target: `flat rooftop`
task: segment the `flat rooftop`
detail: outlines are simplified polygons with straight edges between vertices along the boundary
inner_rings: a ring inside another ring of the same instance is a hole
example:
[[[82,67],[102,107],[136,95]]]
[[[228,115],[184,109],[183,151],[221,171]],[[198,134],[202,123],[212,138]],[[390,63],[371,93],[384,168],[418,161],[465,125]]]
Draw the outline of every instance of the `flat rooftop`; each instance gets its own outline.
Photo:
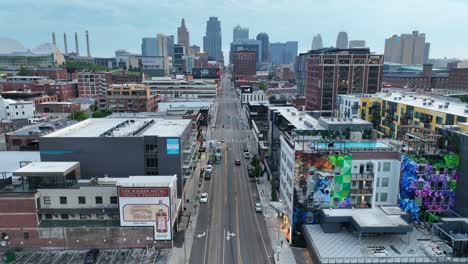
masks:
[[[65,175],[75,169],[79,167],[79,162],[33,162],[13,172],[13,176],[37,176],[54,174]]]
[[[205,101],[192,101],[172,102],[159,102],[158,105],[158,112],[165,112],[168,110],[192,109],[195,108],[195,109],[206,108],[210,108],[213,104],[212,100],[207,100]]]
[[[131,176],[127,178],[120,178],[116,183],[117,186],[124,187],[170,187],[172,183],[173,183],[176,176],[177,175],[172,175],[174,176]]]
[[[468,109],[468,104],[460,102],[449,97],[437,96],[433,95],[416,93],[393,92],[391,93],[380,93],[376,94],[356,95],[347,95],[347,97],[352,98],[379,98],[391,102],[399,103],[428,110],[440,112],[454,115],[459,116],[468,117],[468,113],[465,113],[465,109]]]
[[[372,123],[368,121],[358,118],[326,118],[322,117],[318,120],[326,124],[348,124],[352,125],[356,124],[363,125],[372,125]]]
[[[404,215],[400,208],[396,207],[385,208],[385,207],[380,208],[358,209],[322,209],[322,211],[326,217],[335,217],[337,218],[350,217],[362,228],[385,227],[400,227],[402,226],[409,227],[409,224],[401,218],[401,215]]]
[[[292,106],[282,106],[280,107],[268,107],[271,109],[281,114],[290,124],[294,126],[296,130],[325,130],[321,125],[320,127],[318,120],[304,112],[299,111],[298,109]]]
[[[380,234],[373,236],[364,236],[359,240],[359,236],[343,229],[340,233],[325,233],[319,225],[304,225],[304,235],[312,246],[315,253],[319,259],[320,263],[441,263],[435,257],[445,258],[437,247],[440,245],[436,242],[430,242],[431,236],[429,233],[424,233],[415,228],[409,235],[389,234]]]
[[[192,120],[186,119],[173,119],[151,118],[137,118],[133,119],[129,118],[90,118],[76,124],[54,132],[43,137],[74,137],[78,138],[89,137],[98,137],[102,136],[109,137],[124,137],[147,136],[172,137],[179,137],[190,124]]]

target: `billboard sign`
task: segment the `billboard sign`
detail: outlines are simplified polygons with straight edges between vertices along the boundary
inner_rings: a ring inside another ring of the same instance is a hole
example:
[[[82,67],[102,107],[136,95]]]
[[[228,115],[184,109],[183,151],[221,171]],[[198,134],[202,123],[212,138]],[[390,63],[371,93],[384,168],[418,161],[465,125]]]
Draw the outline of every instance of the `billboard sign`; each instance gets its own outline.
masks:
[[[180,148],[179,139],[177,138],[169,138],[167,139],[166,140],[166,154],[169,155],[176,155],[180,154]]]
[[[120,222],[121,226],[154,226],[154,240],[172,240],[171,197],[171,190],[167,187],[122,187],[118,189],[119,198]]]
[[[195,67],[193,68],[192,69],[192,74],[193,78],[201,78],[214,79],[218,79],[220,76],[219,68],[217,67],[203,67],[197,68],[199,67]]]

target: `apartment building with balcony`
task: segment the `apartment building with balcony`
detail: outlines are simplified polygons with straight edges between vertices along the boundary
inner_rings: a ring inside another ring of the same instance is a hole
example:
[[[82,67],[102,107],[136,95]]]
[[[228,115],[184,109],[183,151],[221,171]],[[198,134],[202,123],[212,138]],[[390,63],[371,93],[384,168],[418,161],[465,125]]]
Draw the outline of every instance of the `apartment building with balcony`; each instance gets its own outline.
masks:
[[[468,104],[453,99],[448,97],[437,97],[429,95],[413,93],[380,93],[378,94],[366,94],[340,95],[339,103],[340,101],[339,109],[344,109],[339,111],[340,117],[345,117],[350,110],[352,114],[358,113],[360,118],[372,122],[377,133],[384,137],[398,138],[404,135],[408,127],[418,127],[437,132],[446,126],[457,125],[462,125],[467,122],[468,114]]]
[[[399,184],[401,160],[401,155],[392,147],[384,142],[376,141],[323,140],[316,137],[299,136],[293,140],[283,135],[280,138],[280,186],[279,191],[286,218],[283,223],[290,226],[286,239],[294,244],[302,238],[296,235],[302,225],[318,223],[320,209],[329,208],[375,208],[381,206],[394,206],[398,204]]]
[[[104,72],[100,73],[94,72],[80,72],[77,74],[78,84],[78,91],[79,97],[96,97],[104,95],[107,89],[112,83],[112,74],[109,72]]]

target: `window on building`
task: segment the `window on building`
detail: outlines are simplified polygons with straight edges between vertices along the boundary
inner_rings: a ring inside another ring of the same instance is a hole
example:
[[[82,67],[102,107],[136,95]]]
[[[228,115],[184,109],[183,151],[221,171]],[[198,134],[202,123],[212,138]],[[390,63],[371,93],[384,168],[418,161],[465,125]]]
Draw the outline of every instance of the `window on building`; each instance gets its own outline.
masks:
[[[376,201],[378,202],[379,200],[379,193],[376,193],[375,200]]]
[[[29,240],[29,232],[24,232],[23,235],[24,240]]]
[[[96,204],[102,204],[103,203],[103,199],[102,196],[96,196],[95,199]]]
[[[60,199],[60,204],[67,204],[67,197],[63,196],[61,196]]]
[[[3,232],[1,234],[2,241],[3,240],[8,236],[7,233]]]
[[[79,196],[78,199],[79,204],[86,204],[86,198],[83,196]]]
[[[52,214],[45,214],[45,219],[50,220],[52,219]]]
[[[80,218],[81,220],[85,220],[90,219],[90,215],[86,214],[80,214]]]
[[[117,196],[111,196],[110,199],[110,203],[113,204],[117,204],[118,202]]]
[[[383,172],[388,172],[390,171],[390,167],[391,163],[389,162],[384,162],[383,165]]]
[[[383,202],[387,202],[387,198],[388,194],[384,192],[380,194],[380,201]]]
[[[444,197],[444,198],[443,202],[444,206],[449,206],[450,198],[448,197]]]
[[[376,187],[379,187],[380,183],[380,178],[377,178],[376,183]],[[380,164],[380,163],[379,162],[379,164]]]
[[[50,196],[44,196],[43,199],[43,203],[46,205],[50,205],[51,203]]]
[[[388,187],[389,182],[389,178],[388,177],[384,177],[383,179],[382,177],[382,182],[381,186],[384,187]]]
[[[64,220],[68,220],[69,219],[69,215],[67,214],[61,214],[61,219]]]
[[[104,214],[97,214],[97,219],[102,219],[100,220],[104,219]]]
[[[381,162],[378,162],[378,172],[382,171],[381,170]]]

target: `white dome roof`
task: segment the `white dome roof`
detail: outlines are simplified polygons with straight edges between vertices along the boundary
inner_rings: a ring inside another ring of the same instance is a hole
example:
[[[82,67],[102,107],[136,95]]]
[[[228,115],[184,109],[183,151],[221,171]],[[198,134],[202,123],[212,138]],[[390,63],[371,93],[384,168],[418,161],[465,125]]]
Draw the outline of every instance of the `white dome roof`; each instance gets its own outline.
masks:
[[[14,39],[6,38],[0,38],[0,54],[7,54],[15,52],[24,52],[28,50],[21,44],[21,43]]]

